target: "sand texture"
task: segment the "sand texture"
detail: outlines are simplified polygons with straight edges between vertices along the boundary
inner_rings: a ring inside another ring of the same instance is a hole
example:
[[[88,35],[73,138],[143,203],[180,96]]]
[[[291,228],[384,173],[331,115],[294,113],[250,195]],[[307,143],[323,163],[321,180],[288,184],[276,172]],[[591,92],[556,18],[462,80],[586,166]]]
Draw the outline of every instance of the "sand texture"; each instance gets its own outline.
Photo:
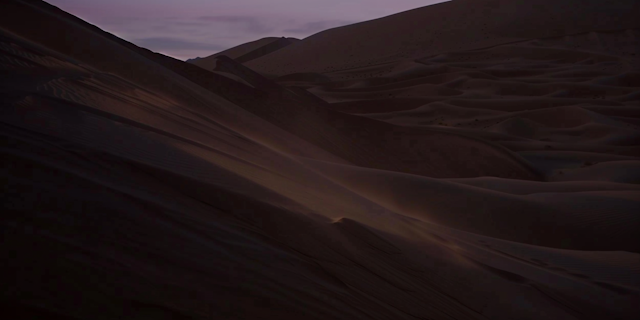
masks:
[[[303,40],[267,38],[187,63],[133,45],[42,1],[5,0],[0,11],[0,121],[2,172],[0,305],[14,319],[640,319],[640,25],[639,1],[553,0],[457,0],[319,33]]]

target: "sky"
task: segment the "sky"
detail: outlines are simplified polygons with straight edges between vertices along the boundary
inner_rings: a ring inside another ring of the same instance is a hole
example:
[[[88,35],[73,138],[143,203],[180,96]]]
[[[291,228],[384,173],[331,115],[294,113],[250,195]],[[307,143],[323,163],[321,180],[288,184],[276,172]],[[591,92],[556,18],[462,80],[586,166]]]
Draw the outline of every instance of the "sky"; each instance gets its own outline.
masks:
[[[51,4],[136,45],[183,60],[198,57],[204,57],[241,44],[267,37],[292,37],[301,39],[326,29],[378,18],[408,10],[441,2],[444,0],[244,0],[45,0]]]

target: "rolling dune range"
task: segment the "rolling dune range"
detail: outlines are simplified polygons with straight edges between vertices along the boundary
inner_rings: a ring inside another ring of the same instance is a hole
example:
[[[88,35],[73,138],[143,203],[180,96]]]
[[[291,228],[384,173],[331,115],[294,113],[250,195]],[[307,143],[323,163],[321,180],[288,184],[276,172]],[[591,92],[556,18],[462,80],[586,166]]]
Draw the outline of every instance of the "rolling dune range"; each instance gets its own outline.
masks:
[[[637,319],[640,299],[640,39],[639,4],[635,1],[559,1],[457,0],[353,25],[328,30],[302,40],[274,46],[275,39],[254,42],[236,56],[216,55],[187,63],[140,48],[41,1],[6,0],[0,13],[0,91],[3,170],[1,296],[3,310],[25,318],[90,319]]]

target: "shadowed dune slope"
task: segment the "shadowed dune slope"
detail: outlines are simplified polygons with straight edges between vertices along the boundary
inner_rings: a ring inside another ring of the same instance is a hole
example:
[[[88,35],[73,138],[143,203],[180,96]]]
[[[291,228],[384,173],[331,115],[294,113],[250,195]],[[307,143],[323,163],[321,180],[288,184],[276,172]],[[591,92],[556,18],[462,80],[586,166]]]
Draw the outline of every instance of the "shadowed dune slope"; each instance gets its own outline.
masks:
[[[616,31],[601,31],[612,24],[601,16],[636,8],[635,1],[613,1],[600,11],[594,1],[531,1],[566,15],[551,15],[535,8],[528,16],[518,10],[523,1],[455,1],[322,33],[244,64],[224,55],[216,56],[216,72],[142,49],[39,0],[6,0],[0,11],[0,166],[2,214],[0,218],[0,307],[16,319],[532,319],[637,319],[640,315],[640,249],[637,234],[640,208],[638,127],[638,32],[622,14]],[[415,42],[417,59],[402,59],[344,70],[342,54],[310,51],[330,37],[367,61],[374,56],[383,60],[396,51],[394,42],[376,52],[376,42],[396,36],[402,44],[407,26],[432,32],[433,42]],[[491,38],[481,47],[461,30],[484,25],[500,38]],[[279,68],[277,60],[296,52],[316,64],[301,69],[301,59],[273,74],[263,64]],[[361,28],[371,33],[359,43],[341,32]],[[264,52],[246,46],[235,58]],[[466,20],[455,33],[443,33],[447,27]],[[514,35],[514,24],[528,26]]]

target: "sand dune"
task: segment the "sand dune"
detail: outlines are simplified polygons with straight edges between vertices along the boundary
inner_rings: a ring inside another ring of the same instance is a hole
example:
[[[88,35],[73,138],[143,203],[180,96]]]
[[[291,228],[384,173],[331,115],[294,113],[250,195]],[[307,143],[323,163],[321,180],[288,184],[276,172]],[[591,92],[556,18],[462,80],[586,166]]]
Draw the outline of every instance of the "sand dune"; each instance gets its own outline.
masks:
[[[267,38],[187,63],[138,47],[41,1],[7,0],[0,12],[0,81],[2,177],[1,305],[7,314],[28,319],[638,319],[640,298],[640,250],[637,233],[640,224],[639,31],[637,1],[558,1],[458,0],[323,32],[285,47],[279,38]]]
[[[216,65],[216,58],[223,55],[231,58],[241,63],[243,63],[262,57],[301,40],[293,38],[284,38],[268,37],[240,45],[220,52],[207,57],[192,59],[186,61],[210,71],[214,69]]]
[[[559,4],[553,0],[536,0],[532,4],[508,0],[455,0],[370,21],[324,31],[305,39],[304,43],[281,50],[274,54],[249,62],[248,66],[260,72],[281,75],[297,72],[328,72],[370,66],[379,66],[383,64],[408,58],[412,59],[437,56],[454,52],[481,49],[523,40],[567,36],[571,39],[573,35],[588,32],[640,28],[640,23],[634,18],[640,10],[638,3],[633,1],[613,1],[604,6],[597,0],[564,0]],[[474,61],[460,61],[461,65],[473,66]],[[628,55],[637,50],[630,46],[626,49]],[[314,59],[314,64],[307,63],[308,59]],[[580,45],[579,40],[572,40],[576,45]],[[335,43],[345,43],[336,47]],[[530,65],[535,66],[535,59]]]

